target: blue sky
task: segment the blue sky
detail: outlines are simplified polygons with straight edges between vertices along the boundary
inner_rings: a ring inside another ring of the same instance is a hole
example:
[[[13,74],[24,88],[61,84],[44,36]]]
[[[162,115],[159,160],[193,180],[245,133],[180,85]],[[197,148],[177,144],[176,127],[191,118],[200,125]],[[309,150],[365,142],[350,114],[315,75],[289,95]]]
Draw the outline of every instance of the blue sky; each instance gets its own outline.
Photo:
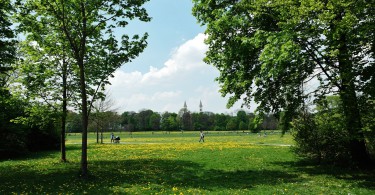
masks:
[[[230,109],[226,108],[227,98],[223,98],[218,91],[220,86],[214,80],[220,73],[213,67],[204,63],[203,60],[207,47],[203,42],[205,37],[204,32],[204,28],[198,24],[194,16],[192,16],[191,11],[193,5],[191,0],[152,0],[144,5],[152,19],[151,22],[145,23],[137,21],[131,22],[126,30],[118,33],[137,34],[149,33],[148,46],[141,55],[132,62],[124,65],[114,73],[115,77],[110,80],[112,84],[109,88],[109,92],[111,99],[117,104],[114,106],[120,114],[125,111],[138,111],[144,109],[151,109],[158,112],[177,112],[183,105],[186,100],[189,111],[196,112],[199,110],[199,101],[202,101],[204,111],[209,111],[217,113],[231,113],[240,108],[240,102]]]
[[[158,67],[162,67],[165,61],[169,59],[172,51],[187,40],[194,38],[197,34],[203,32],[204,28],[199,25],[191,13],[192,4],[191,0],[151,0],[145,4],[148,14],[152,18],[151,22],[146,22],[132,21],[124,33],[135,34],[142,34],[145,32],[149,32],[148,46],[140,56],[131,63],[122,67],[129,71],[137,70],[143,72],[147,72],[150,65]]]

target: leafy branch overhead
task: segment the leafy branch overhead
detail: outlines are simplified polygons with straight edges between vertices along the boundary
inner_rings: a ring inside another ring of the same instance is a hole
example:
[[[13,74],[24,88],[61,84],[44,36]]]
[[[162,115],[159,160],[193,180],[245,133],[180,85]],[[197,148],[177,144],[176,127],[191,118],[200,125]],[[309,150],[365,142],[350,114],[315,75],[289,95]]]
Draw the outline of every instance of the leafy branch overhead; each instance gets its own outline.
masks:
[[[359,83],[369,84],[374,82],[364,70],[374,66],[372,60],[374,52],[374,11],[370,1],[348,1],[344,3],[331,1],[267,1],[219,1],[195,0],[195,5],[193,9],[193,13],[201,24],[207,26],[206,33],[208,37],[206,41],[210,48],[205,59],[208,64],[212,64],[220,70],[221,74],[217,79],[222,85],[222,95],[233,95],[227,105],[232,106],[243,94],[248,94],[244,99],[246,105],[254,98],[260,104],[259,108],[268,111],[277,111],[288,106],[292,102],[302,102],[300,87],[302,83],[316,79],[322,82],[315,95],[324,95],[333,91],[341,90],[347,84],[343,80],[345,76],[339,73],[343,58],[352,63],[352,76],[360,76],[355,79],[356,89],[363,90]],[[348,48],[346,53],[341,52],[344,46]]]

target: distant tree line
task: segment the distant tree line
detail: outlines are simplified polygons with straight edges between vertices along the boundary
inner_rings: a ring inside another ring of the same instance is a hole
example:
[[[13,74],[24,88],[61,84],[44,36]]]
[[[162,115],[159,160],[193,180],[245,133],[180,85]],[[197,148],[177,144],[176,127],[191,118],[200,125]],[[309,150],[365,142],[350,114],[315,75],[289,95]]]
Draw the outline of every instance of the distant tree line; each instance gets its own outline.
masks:
[[[256,118],[253,113],[248,113],[242,110],[238,111],[235,117],[229,114],[206,112],[193,113],[189,112],[181,113],[167,112],[161,113],[155,112],[149,109],[145,109],[138,112],[130,111],[123,112],[121,115],[113,111],[107,111],[98,113],[93,115],[89,123],[89,132],[96,132],[97,130],[106,132],[115,131],[126,131],[130,132],[139,131],[181,131],[202,130],[227,131],[248,130],[252,132],[257,132],[260,130],[273,130],[278,129],[279,124],[277,118],[272,114],[264,115],[259,125],[255,120]],[[75,132],[81,132],[81,128],[80,115],[71,111],[68,115],[67,131],[72,133]]]

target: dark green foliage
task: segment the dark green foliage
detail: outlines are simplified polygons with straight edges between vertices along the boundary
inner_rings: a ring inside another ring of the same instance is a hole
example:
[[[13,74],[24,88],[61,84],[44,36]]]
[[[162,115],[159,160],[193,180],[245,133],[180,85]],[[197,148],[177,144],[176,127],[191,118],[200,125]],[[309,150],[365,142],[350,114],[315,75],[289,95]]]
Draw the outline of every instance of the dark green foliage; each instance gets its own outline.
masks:
[[[342,104],[337,96],[331,96],[317,102],[317,112],[313,114],[307,112],[301,113],[299,117],[295,118],[292,123],[293,128],[292,131],[296,144],[294,149],[299,155],[310,158],[322,163],[346,164],[347,166],[352,161],[352,157],[350,153],[350,137],[348,133],[345,129],[345,120],[343,116]]]
[[[216,114],[209,112],[203,112],[195,113],[185,112],[180,116],[176,113],[165,112],[161,116],[157,113],[151,110],[143,110],[138,113],[134,112],[125,112],[121,115],[119,120],[125,131],[136,131],[159,130],[167,131],[186,130],[213,130],[217,131],[234,130],[249,130],[256,132],[263,129],[270,130],[277,130],[278,122],[273,114],[260,116],[261,120],[252,113],[247,113],[244,111],[239,111],[239,116],[232,116],[225,114]],[[67,119],[71,121],[69,124],[73,122],[72,119]],[[77,125],[77,122],[73,123]]]
[[[44,112],[40,115],[30,112],[34,107],[19,97],[12,95],[8,92],[6,95],[4,91],[0,97],[0,107],[2,108],[2,112],[0,112],[0,158],[5,158],[23,155],[29,151],[35,151],[57,149],[59,145],[59,140],[58,133],[56,130],[55,121],[53,112]],[[42,120],[47,119],[49,120]]]
[[[248,123],[249,119],[249,117],[245,111],[241,110],[237,112],[237,117],[240,122],[243,121],[241,122]]]
[[[134,112],[125,112],[121,115],[120,119],[121,123],[121,125],[124,127],[125,131],[131,131],[129,132],[136,130],[136,113]]]
[[[144,131],[145,130],[151,130],[150,121],[151,115],[152,117],[153,111],[151,110],[142,110],[144,111],[140,111],[136,116],[137,124],[137,129]]]
[[[226,126],[226,130],[238,130],[238,122],[237,118],[233,117],[234,118],[231,118],[228,122]]]
[[[279,0],[231,1],[194,0],[193,14],[206,29],[208,49],[206,53],[205,62],[214,66],[219,70],[220,74],[217,80],[221,85],[221,92],[223,96],[227,95],[231,96],[228,102],[229,107],[241,98],[247,107],[254,100],[258,105],[257,110],[258,114],[284,112],[282,119],[282,127],[284,131],[288,129],[290,122],[302,107],[305,100],[310,94],[319,99],[329,94],[338,95],[342,103],[342,115],[345,133],[349,135],[349,151],[353,159],[360,167],[367,167],[373,164],[369,158],[359,104],[358,94],[363,94],[366,100],[373,101],[374,97],[374,72],[375,66],[374,60],[375,51],[374,38],[375,26],[374,1],[357,1],[353,0],[339,1],[308,0],[292,1]],[[315,80],[315,86],[306,93],[303,86]]]
[[[227,129],[226,128],[227,121],[229,117],[229,116],[222,113],[220,114],[215,114],[215,121],[214,130],[218,131],[222,131]]]
[[[241,121],[240,120],[239,126],[239,130],[248,130],[248,126],[245,122]]]
[[[190,112],[187,112],[183,113],[183,114],[181,118],[181,129],[184,130],[193,130],[192,116]]]
[[[177,115],[176,113],[172,113],[166,112],[162,114],[160,127],[162,131],[163,130],[170,131],[176,130],[179,130],[179,125],[177,121]]]
[[[155,130],[160,130],[160,126],[161,116],[157,113],[155,112],[150,116],[149,125],[151,129],[152,130],[157,131]]]
[[[78,133],[82,131],[82,123],[80,115],[74,112],[68,112],[67,119],[67,133]]]
[[[14,156],[27,152],[27,147],[26,143],[27,141],[25,135],[27,131],[27,127],[21,124],[17,124],[11,121],[18,117],[24,115],[24,112],[23,112],[25,104],[24,102],[12,96],[8,91],[3,90],[1,91],[0,102],[1,111],[0,114],[0,157],[6,158],[7,157]]]
[[[26,129],[23,125],[16,124],[11,121],[17,117],[22,115],[23,113],[24,102],[23,102],[12,95],[8,89],[9,84],[8,81],[12,69],[12,64],[16,57],[15,34],[11,28],[10,14],[14,10],[9,0],[1,0],[0,3],[0,110],[0,158],[17,155],[26,151],[26,141],[24,135],[23,135]]]
[[[361,97],[359,102],[362,115],[361,114],[363,125],[363,131],[366,138],[366,142],[369,152],[370,153],[373,160],[375,160],[375,100],[365,100],[367,99]]]
[[[16,52],[16,44],[17,42],[13,39],[15,38],[15,34],[11,28],[12,22],[11,24],[10,18],[11,12],[14,10],[10,2],[10,0],[1,0],[0,3],[0,88],[4,87],[6,83],[8,74],[7,73],[11,68],[10,66],[13,62],[15,60]]]
[[[59,144],[60,138],[58,133],[55,129],[54,124],[50,124],[50,128],[49,126],[48,129],[43,129],[35,127],[31,128],[30,131],[27,136],[27,148],[31,151],[36,152],[34,151],[49,150],[58,150],[59,148]]]
[[[279,124],[275,115],[272,114],[268,114],[263,116],[262,124],[260,124],[260,128],[264,130],[273,130],[278,129],[278,126]]]
[[[213,129],[213,126],[215,121],[215,117],[213,113],[205,112],[201,112],[197,113],[192,113],[192,117],[193,129],[196,130],[209,130]]]
[[[32,151],[49,150],[58,149],[60,145],[60,139],[59,135],[60,131],[57,130],[60,126],[59,120],[61,120],[61,113],[57,111],[46,105],[38,103],[32,103],[28,102],[24,109],[24,115],[17,117],[16,122],[25,125],[28,129],[24,136],[26,137],[27,150]]]
[[[176,126],[175,121],[167,120],[170,116],[169,112],[162,115],[164,116],[160,116],[160,114],[149,109],[145,109],[147,110],[143,110],[138,113],[134,112],[125,112],[119,117],[120,123],[124,127],[125,131],[143,131],[156,130],[160,130],[161,126],[167,128],[162,130],[177,130],[175,129],[171,129],[171,128]]]

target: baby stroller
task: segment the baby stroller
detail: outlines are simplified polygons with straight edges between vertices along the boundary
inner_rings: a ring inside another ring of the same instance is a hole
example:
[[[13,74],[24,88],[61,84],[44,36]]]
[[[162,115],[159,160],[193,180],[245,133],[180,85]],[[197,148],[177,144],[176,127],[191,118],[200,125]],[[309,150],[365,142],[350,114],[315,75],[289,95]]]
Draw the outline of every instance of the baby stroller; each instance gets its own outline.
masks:
[[[114,143],[120,143],[120,137],[118,136],[116,136],[114,140]]]

